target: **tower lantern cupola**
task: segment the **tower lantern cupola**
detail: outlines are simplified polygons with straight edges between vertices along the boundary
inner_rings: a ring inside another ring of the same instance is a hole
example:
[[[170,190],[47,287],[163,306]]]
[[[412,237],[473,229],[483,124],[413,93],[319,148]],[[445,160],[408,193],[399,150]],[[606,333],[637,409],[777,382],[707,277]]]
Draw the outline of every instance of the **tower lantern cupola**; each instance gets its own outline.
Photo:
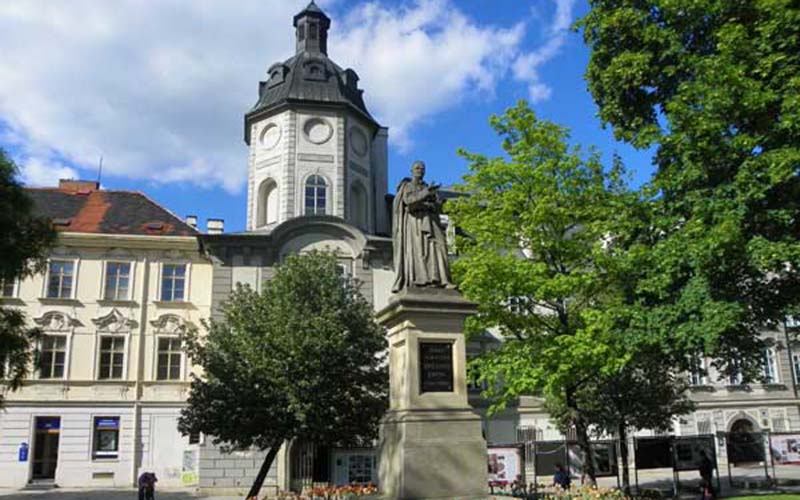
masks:
[[[294,17],[293,25],[296,29],[296,39],[297,53],[307,52],[314,53],[321,53],[327,55],[327,44],[328,30],[330,26],[330,19],[312,0],[306,8]]]

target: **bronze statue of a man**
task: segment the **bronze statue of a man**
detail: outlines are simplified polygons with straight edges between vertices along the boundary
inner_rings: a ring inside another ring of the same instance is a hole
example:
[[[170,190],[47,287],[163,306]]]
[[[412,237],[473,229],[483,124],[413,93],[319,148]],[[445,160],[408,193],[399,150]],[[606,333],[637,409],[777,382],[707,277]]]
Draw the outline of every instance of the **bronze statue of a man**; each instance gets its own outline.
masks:
[[[425,164],[421,161],[417,161],[411,166],[412,178],[404,178],[398,187],[393,206],[393,235],[395,280],[392,290],[397,292],[410,287],[454,287],[450,277],[445,234],[440,221],[442,201],[438,195],[438,185],[424,182]]]

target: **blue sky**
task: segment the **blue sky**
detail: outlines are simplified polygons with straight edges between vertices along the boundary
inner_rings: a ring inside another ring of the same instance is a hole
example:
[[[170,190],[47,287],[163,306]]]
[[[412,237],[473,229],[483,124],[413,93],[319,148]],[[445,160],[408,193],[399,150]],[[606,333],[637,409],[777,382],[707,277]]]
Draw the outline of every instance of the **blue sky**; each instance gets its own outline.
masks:
[[[256,100],[257,83],[272,63],[292,55],[292,17],[307,1],[267,0],[163,0],[156,2],[81,0],[4,0],[0,5],[0,65],[9,71],[0,82],[0,143],[16,160],[28,185],[55,185],[59,177],[95,178],[99,157],[104,157],[103,188],[141,190],[180,216],[195,214],[201,218],[225,218],[227,231],[242,230],[245,223],[246,148],[242,138],[242,116]],[[429,178],[446,185],[458,182],[467,165],[455,152],[459,147],[489,155],[500,154],[498,138],[488,126],[488,118],[526,97],[540,116],[571,128],[573,141],[598,147],[608,159],[613,151],[621,155],[638,185],[648,179],[653,170],[649,154],[614,141],[611,131],[602,129],[583,77],[589,55],[580,35],[565,28],[589,9],[584,0],[455,0],[375,1],[330,0],[318,1],[332,19],[330,58],[359,72],[367,106],[380,122],[390,127],[390,190],[405,175],[413,159],[426,160]]]

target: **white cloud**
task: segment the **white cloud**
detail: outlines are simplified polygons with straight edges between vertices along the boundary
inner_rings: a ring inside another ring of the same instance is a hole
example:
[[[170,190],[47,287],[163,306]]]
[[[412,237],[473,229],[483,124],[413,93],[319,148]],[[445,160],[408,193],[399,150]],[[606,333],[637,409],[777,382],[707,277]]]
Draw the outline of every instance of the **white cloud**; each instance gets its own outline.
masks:
[[[106,173],[158,182],[183,182],[238,191],[246,178],[246,151],[242,141],[242,117],[257,98],[257,84],[271,64],[294,53],[291,18],[308,0],[239,0],[234,4],[210,0],[162,0],[158,2],[82,0],[3,0],[0,4],[0,63],[0,121],[5,123],[18,146],[24,175],[28,182],[53,184],[59,176],[78,175],[64,164],[74,164],[92,175],[101,155]],[[548,98],[550,90],[541,80],[538,68],[560,49],[571,17],[572,0],[555,0],[557,7],[543,46],[528,55],[521,51],[525,28],[522,24],[507,27],[485,26],[468,17],[450,0],[422,0],[401,6],[373,3],[321,2],[338,10],[332,19],[331,58],[360,72],[368,106],[379,121],[390,127],[390,136],[401,145],[409,146],[414,125],[474,96],[489,96],[511,68],[514,78],[531,85],[531,97]]]
[[[528,84],[530,100],[535,103],[549,99],[552,93],[551,87],[543,82],[540,74],[541,66],[548,62],[557,56],[566,42],[573,16],[573,8],[576,0],[555,0],[556,8],[551,21],[545,31],[545,42],[539,47],[530,53],[522,54],[514,61],[513,68],[514,78]],[[537,10],[534,15],[539,18],[542,14]]]
[[[59,179],[74,179],[79,177],[75,170],[57,162],[48,163],[41,159],[37,158],[33,158],[23,162],[19,166],[21,179],[26,185],[38,187],[41,186],[53,186],[57,185]]]
[[[491,93],[498,81],[504,77],[524,35],[524,26],[520,24],[507,28],[480,26],[465,16],[453,3],[442,0],[421,0],[411,6],[388,8],[375,2],[363,4],[351,11],[332,36],[332,54],[344,63],[357,69],[366,90],[367,103],[378,118],[391,126],[390,135],[395,144],[408,147],[411,127],[419,121],[456,105],[474,91]]]

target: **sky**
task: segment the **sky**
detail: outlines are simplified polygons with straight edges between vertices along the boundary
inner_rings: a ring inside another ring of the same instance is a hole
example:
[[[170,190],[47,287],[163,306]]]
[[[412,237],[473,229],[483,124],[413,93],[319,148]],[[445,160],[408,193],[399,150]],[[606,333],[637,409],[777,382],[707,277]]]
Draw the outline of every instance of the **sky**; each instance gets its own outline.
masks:
[[[179,216],[198,215],[203,228],[207,218],[224,218],[226,232],[245,229],[247,152],[243,137],[243,115],[256,103],[258,86],[270,65],[294,54],[292,18],[309,0],[114,0],[2,0],[0,10],[0,144],[19,165],[22,181],[29,186],[56,186],[59,178],[97,179],[102,158],[102,188],[143,191]],[[579,34],[569,27],[589,10],[586,0],[317,0],[332,20],[328,53],[335,62],[358,72],[367,108],[382,125],[389,127],[389,179],[391,192],[416,158],[426,161],[428,179],[444,185],[458,183],[468,164],[455,152],[460,148],[491,156],[501,155],[499,138],[488,125],[490,115],[499,114],[522,98],[528,100],[538,116],[570,128],[572,142],[599,147],[608,162],[613,152],[621,156],[638,186],[652,175],[651,155],[614,140],[611,130],[603,128],[583,75],[590,55]]]

